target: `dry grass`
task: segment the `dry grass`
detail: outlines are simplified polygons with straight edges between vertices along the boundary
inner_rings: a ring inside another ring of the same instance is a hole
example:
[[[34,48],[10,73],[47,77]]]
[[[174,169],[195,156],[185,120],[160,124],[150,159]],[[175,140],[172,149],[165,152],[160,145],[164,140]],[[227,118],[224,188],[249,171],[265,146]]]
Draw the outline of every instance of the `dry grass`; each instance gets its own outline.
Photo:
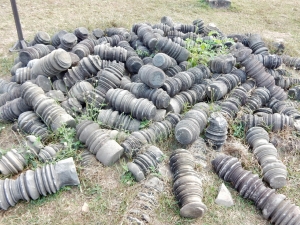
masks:
[[[143,22],[158,23],[161,17],[167,15],[172,17],[175,22],[189,23],[198,18],[202,18],[205,23],[214,22],[225,34],[236,33],[259,33],[268,40],[284,39],[287,53],[293,56],[300,56],[299,10],[297,6],[298,0],[285,1],[275,0],[232,0],[232,7],[228,10],[215,10],[204,7],[202,1],[192,0],[175,0],[171,1],[163,0],[117,0],[113,1],[85,0],[78,1],[38,0],[34,1],[24,0],[17,2],[25,39],[30,41],[37,31],[46,31],[51,35],[62,29],[72,31],[77,27],[82,26],[86,27],[90,30],[97,28],[105,29],[113,26],[130,28],[135,22]],[[126,163],[122,161],[117,165],[110,168],[105,168],[100,165],[84,169],[78,167],[81,184],[79,187],[66,188],[54,195],[45,197],[29,203],[22,202],[4,212],[0,212],[0,224],[40,224],[119,224],[127,210],[134,204],[133,200],[140,187],[140,183],[131,186],[121,182],[121,177],[124,172],[122,166]],[[164,192],[160,195],[156,213],[152,217],[155,225],[162,224],[201,224],[205,225],[232,224],[258,225],[268,224],[261,216],[260,212],[256,210],[252,203],[239,197],[237,192],[227,184],[235,202],[235,206],[228,208],[217,206],[214,202],[219,187],[222,182],[209,167],[200,171],[205,178],[203,183],[204,197],[203,202],[207,205],[208,210],[204,217],[196,220],[190,220],[179,217],[179,209],[171,190],[171,177],[163,176],[165,187]],[[0,76],[8,77],[10,68],[16,55],[8,52],[9,48],[17,41],[17,35],[9,1],[2,1],[0,5],[1,9],[0,34],[1,38],[0,49]],[[284,194],[295,203],[300,205],[299,186],[300,182],[299,167],[299,144],[292,149],[287,147],[291,145],[278,146],[282,158],[289,170],[288,186],[278,191]],[[232,138],[225,150],[230,153],[241,157],[246,168],[260,174],[260,169],[252,154],[246,152],[247,148],[236,145],[242,140]],[[5,125],[5,129],[1,131],[0,145],[2,149],[6,150],[15,146],[21,138],[10,131],[10,126]],[[159,145],[167,156],[175,149],[182,147],[171,139]],[[290,132],[282,134],[285,138],[297,142],[296,134]],[[89,212],[85,213],[80,210],[85,201],[89,206]],[[208,159],[213,157],[211,152]],[[167,165],[167,160],[163,163]]]

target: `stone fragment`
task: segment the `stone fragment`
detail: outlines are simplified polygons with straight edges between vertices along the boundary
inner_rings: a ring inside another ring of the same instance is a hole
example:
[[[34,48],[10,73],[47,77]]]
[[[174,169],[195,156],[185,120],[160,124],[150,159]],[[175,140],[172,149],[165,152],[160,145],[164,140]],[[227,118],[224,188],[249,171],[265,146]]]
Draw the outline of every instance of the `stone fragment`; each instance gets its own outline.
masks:
[[[159,122],[163,120],[165,118],[166,114],[166,110],[164,109],[158,109],[156,114],[154,118],[153,119],[154,122]]]
[[[208,3],[211,8],[229,8],[231,5],[231,0],[208,0]]]
[[[216,199],[215,198],[215,203],[222,206],[230,207],[234,205],[234,204],[231,194],[227,188],[224,184],[223,182],[222,185],[220,187],[218,195]]]
[[[57,179],[55,182],[58,184],[55,186],[59,187],[59,189],[65,186],[72,185],[79,185],[80,183],[76,170],[75,164],[74,163],[73,158],[68,158],[58,162],[55,166],[54,169],[57,175]]]
[[[89,212],[89,205],[85,202],[82,207],[81,211],[86,213]]]
[[[152,188],[160,192],[162,192],[164,187],[163,185],[163,181],[156,177],[154,177],[150,178],[150,179],[146,181],[145,186],[145,187],[150,188]]]

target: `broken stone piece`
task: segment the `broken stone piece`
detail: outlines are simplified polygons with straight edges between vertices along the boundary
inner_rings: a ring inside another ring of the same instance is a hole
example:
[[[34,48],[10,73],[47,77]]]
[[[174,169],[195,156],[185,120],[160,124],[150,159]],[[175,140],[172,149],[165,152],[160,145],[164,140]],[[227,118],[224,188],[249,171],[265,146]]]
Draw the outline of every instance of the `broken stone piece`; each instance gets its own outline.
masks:
[[[87,203],[85,202],[82,207],[81,211],[83,212],[87,212],[85,213],[89,212],[89,207]]]
[[[58,162],[55,166],[54,169],[57,175],[57,180],[53,182],[57,182],[57,185],[58,189],[68,185],[79,185],[80,183],[76,170],[75,164],[73,160],[73,158],[68,158]]]
[[[222,185],[220,187],[218,195],[216,199],[215,198],[215,203],[222,206],[230,207],[234,205],[234,204],[231,194],[227,188],[224,184],[223,182]]]
[[[150,188],[152,188],[160,192],[162,192],[164,188],[163,181],[156,177],[153,177],[151,178],[145,182],[145,187]]]
[[[164,109],[158,109],[156,114],[154,118],[153,119],[154,122],[159,122],[163,120],[165,118],[166,114],[166,110]]]
[[[231,5],[231,0],[208,0],[208,3],[211,8],[229,8]]]

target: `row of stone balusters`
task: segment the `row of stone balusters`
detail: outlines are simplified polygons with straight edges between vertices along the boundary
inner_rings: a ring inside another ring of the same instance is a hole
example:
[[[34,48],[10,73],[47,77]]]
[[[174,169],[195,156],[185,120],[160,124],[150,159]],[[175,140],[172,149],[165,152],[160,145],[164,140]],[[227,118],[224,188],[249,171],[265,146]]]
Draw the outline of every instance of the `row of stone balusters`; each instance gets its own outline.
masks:
[[[246,81],[246,82],[235,88],[229,93],[229,97],[220,102],[221,112],[224,116],[229,116],[230,118],[234,118],[238,112],[239,112],[241,107],[245,104],[248,99],[248,93],[255,87],[255,83],[254,80],[250,79]]]
[[[163,158],[163,153],[160,149],[155,146],[148,146],[150,147],[146,147],[146,149],[140,153],[138,153],[132,162],[128,162],[127,165],[128,169],[132,174],[137,182],[144,180],[147,175],[154,172],[158,169],[159,163],[162,162]]]
[[[169,163],[171,170],[173,174],[173,191],[178,202],[180,206],[180,215],[184,217],[195,218],[202,217],[207,210],[206,205],[202,201],[203,194],[202,187],[202,180],[198,173],[194,169],[195,165],[194,158],[190,151],[183,149],[178,149],[173,151],[170,157]]]
[[[215,171],[218,175],[222,179],[227,182],[230,182],[234,189],[238,191],[242,197],[254,201],[255,206],[262,211],[263,218],[275,224],[286,224],[293,225],[300,224],[300,211],[299,207],[294,204],[292,204],[290,200],[285,200],[286,196],[282,194],[277,194],[274,189],[271,189],[265,186],[264,184],[257,174],[253,174],[249,171],[243,169],[240,163],[237,158],[225,155],[226,154],[220,154],[212,161],[212,165]]]
[[[165,118],[163,121],[157,122],[152,123],[148,128],[131,133],[125,140],[121,145],[124,149],[125,154],[129,158],[131,158],[137,154],[142,146],[146,144],[153,144],[157,142],[162,141],[170,137],[171,134],[177,123],[180,121],[181,117],[179,114],[171,113],[169,113]]]
[[[278,113],[286,115],[291,117],[295,119],[299,119],[300,118],[300,114],[299,110],[297,110],[292,104],[291,106],[291,102],[289,103],[286,101],[281,101],[275,98],[271,98],[267,105],[269,107],[272,109],[273,113]]]
[[[89,55],[88,57],[84,57],[84,58],[80,60],[77,66],[73,66],[72,68],[67,70],[63,77],[63,81],[64,81],[66,87],[69,88],[73,86],[76,82],[90,78],[97,75],[98,71],[102,70],[102,62],[99,56],[95,55]]]
[[[246,102],[244,106],[245,107],[247,111],[252,112],[264,106],[269,102],[270,98],[270,94],[269,90],[263,87],[257,87],[257,88],[253,90],[250,97],[246,100]]]
[[[123,113],[119,113],[118,111],[114,111],[111,109],[106,109],[108,110],[101,109],[98,115],[97,119],[101,124],[102,125],[107,127],[111,129],[113,128],[119,130],[124,130],[130,132],[137,131],[139,130],[141,125],[141,121],[138,120],[133,118],[129,115],[127,115]]]
[[[269,136],[267,131],[260,127],[252,127],[247,131],[246,135],[246,139],[248,143],[252,148],[253,152],[259,163],[262,169],[263,180],[267,182],[272,188],[276,189],[281,188],[285,186],[287,182],[287,169],[283,162],[279,159],[277,150],[273,144],[269,142]]]
[[[152,102],[147,99],[143,98],[137,98],[130,92],[126,90],[117,88],[118,89],[109,89],[105,97],[106,101],[113,109],[122,113],[130,114],[135,118],[142,121],[144,119],[151,120],[155,117],[157,110],[155,106]]]
[[[294,86],[300,83],[300,79],[298,78],[292,77],[292,73],[284,69],[275,69],[277,70],[270,69],[266,69],[266,73],[267,72],[272,75],[275,79],[275,84],[279,86],[285,90],[287,90],[293,86]]]
[[[243,66],[244,66],[248,77],[255,79],[256,83],[256,86],[261,87],[265,87],[270,91],[271,97],[274,97],[280,100],[284,100],[287,98],[287,94],[285,93],[283,89],[278,86],[275,85],[275,81],[274,77],[265,71],[265,68],[261,62],[252,54],[251,55],[252,50],[251,49],[246,47],[242,44],[238,43],[231,47],[231,51],[232,53],[236,58],[237,62],[238,62]]]
[[[181,113],[186,105],[193,105],[204,100],[206,96],[205,89],[205,85],[203,84],[194,84],[189,90],[180,92],[180,93],[171,98],[170,103],[167,109],[168,112]]]
[[[47,126],[35,112],[31,111],[27,111],[22,113],[21,113],[18,118],[18,124],[15,126],[13,126],[14,131],[19,132],[21,131],[27,134],[30,134],[35,136],[40,137],[41,140],[45,140],[46,139],[50,136],[50,132]]]
[[[241,83],[241,79],[238,75],[234,74],[227,74],[220,76],[215,80],[213,80],[210,84],[206,86],[206,94],[208,97],[210,99],[214,101],[222,99],[225,95]]]
[[[27,82],[23,83],[20,89],[21,93],[21,96],[25,101],[28,106],[33,107],[34,111],[43,121],[49,128],[54,131],[61,127],[61,126],[74,127],[77,125],[73,117],[66,112],[53,98],[47,97],[44,93],[43,89],[36,85],[31,82],[27,81]]]
[[[84,143],[89,151],[94,154],[101,163],[106,166],[110,166],[117,162],[123,154],[124,150],[116,141],[111,139],[110,134],[110,130],[100,129],[99,124],[88,120],[86,120],[79,123],[76,127],[77,138],[78,138],[80,142]]]
[[[7,121],[12,122],[18,119],[19,115],[24,112],[28,111],[32,109],[32,107],[28,106],[24,100],[20,97],[10,101],[6,102],[6,104],[2,106],[0,106],[0,121]]]
[[[32,170],[28,170],[25,172],[20,174],[16,180],[11,179],[7,178],[4,180],[0,180],[0,209],[6,210],[10,207],[15,205],[20,200],[30,201],[30,199],[36,200],[41,196],[46,196],[50,194],[54,194],[63,187],[69,185],[79,185],[80,183],[76,170],[75,164],[72,158],[69,158],[59,161],[55,164],[48,164],[38,168],[34,171]]]
[[[176,140],[182,144],[186,144],[185,145],[193,143],[199,136],[202,133],[206,126],[208,121],[209,112],[209,108],[208,104],[204,103],[198,103],[194,105],[192,109],[187,112],[183,117],[181,121],[179,121],[175,128],[175,136]]]
[[[165,82],[162,87],[168,94],[171,98],[172,97],[183,91],[187,91],[189,89],[195,84],[200,84],[202,83],[204,79],[206,79],[210,77],[210,73],[208,68],[206,66],[200,65],[195,67],[191,68],[186,71],[177,73],[175,76],[167,78]]]
[[[9,101],[11,101],[17,98],[21,97],[21,93],[20,88],[21,85],[16,83],[17,82],[10,82],[0,79],[0,106],[6,105],[5,104]]]
[[[122,88],[129,91],[133,94],[138,98],[146,98],[151,101],[153,102],[157,109],[166,109],[169,105],[170,101],[170,97],[167,93],[167,92],[160,88],[154,88],[156,89],[151,88],[145,84],[143,83],[132,83],[129,81],[124,85],[120,87]]]
[[[241,121],[247,131],[249,128],[258,126],[261,127],[265,127],[270,130],[274,132],[278,132],[282,130],[290,128],[294,129],[294,118],[291,117],[286,115],[277,113],[271,114],[261,112],[259,115],[245,114],[244,113],[241,117]]]
[[[50,144],[45,146],[40,142],[38,138],[32,135],[28,135],[30,136],[26,136],[26,140],[22,144],[20,149],[12,149],[2,156],[0,160],[0,170],[1,174],[7,175],[12,174],[16,174],[20,172],[25,168],[28,163],[28,157],[33,157],[43,162],[51,161],[55,156],[57,152],[63,148],[63,146],[59,144]]]

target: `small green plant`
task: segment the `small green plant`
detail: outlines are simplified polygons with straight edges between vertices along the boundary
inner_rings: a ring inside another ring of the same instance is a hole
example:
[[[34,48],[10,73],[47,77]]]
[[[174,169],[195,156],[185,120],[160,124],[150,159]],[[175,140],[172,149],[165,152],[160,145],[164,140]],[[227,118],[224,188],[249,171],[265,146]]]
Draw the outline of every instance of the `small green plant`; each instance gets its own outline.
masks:
[[[244,139],[245,137],[245,128],[242,122],[243,121],[236,121],[232,123],[233,136],[239,138]]]
[[[183,107],[183,114],[187,113],[192,107],[192,105],[188,102],[184,104]]]
[[[274,125],[267,125],[265,121],[263,121],[261,126],[269,133],[272,132],[273,126]]]
[[[81,142],[77,139],[76,138],[76,129],[63,126],[59,128],[55,134],[58,139],[64,145],[64,149],[58,152],[56,156],[56,159],[59,160],[71,157],[77,158],[77,150],[82,147],[82,146]]]
[[[148,120],[144,119],[146,120],[141,121],[140,125],[140,129],[143,129],[148,128],[151,123],[151,122],[152,121]]]
[[[194,41],[189,39],[187,39],[186,48],[191,52],[190,56],[188,60],[190,63],[192,67],[193,67],[199,64],[207,65],[209,61],[209,60],[218,55],[227,54],[229,53],[229,49],[225,43],[230,42],[234,43],[233,42],[233,40],[227,38],[223,39],[219,39],[218,36],[218,32],[214,31],[213,31],[208,34],[211,35],[211,39],[207,40],[201,39],[203,38],[198,38]]]
[[[215,104],[212,102],[210,102],[209,105],[209,111],[210,113],[214,112],[218,112],[221,111],[221,106],[217,104]]]
[[[162,174],[158,171],[157,170],[154,166],[150,166],[149,169],[151,174],[159,178],[162,178]]]
[[[77,119],[82,120],[88,120],[97,121],[97,119],[99,112],[102,108],[106,106],[106,104],[104,104],[104,103],[99,106],[101,107],[96,107],[95,103],[91,102],[93,103],[86,102],[86,111]]]
[[[121,165],[124,171],[121,177],[121,183],[125,184],[126,185],[131,186],[135,184],[136,183],[135,179],[132,174],[129,170],[127,166],[127,165],[122,163]]]
[[[89,195],[95,195],[99,196],[99,199],[102,195],[102,191],[103,192],[102,188],[99,184],[95,184],[95,186],[89,187],[86,189],[86,193]]]
[[[29,150],[24,154],[23,155],[24,157],[27,165],[31,165],[33,169],[37,168],[39,163],[38,162],[35,155]]]
[[[135,51],[137,52],[135,53],[137,53],[139,57],[144,58],[145,57],[149,57],[150,55],[148,51],[144,51],[139,49]]]

